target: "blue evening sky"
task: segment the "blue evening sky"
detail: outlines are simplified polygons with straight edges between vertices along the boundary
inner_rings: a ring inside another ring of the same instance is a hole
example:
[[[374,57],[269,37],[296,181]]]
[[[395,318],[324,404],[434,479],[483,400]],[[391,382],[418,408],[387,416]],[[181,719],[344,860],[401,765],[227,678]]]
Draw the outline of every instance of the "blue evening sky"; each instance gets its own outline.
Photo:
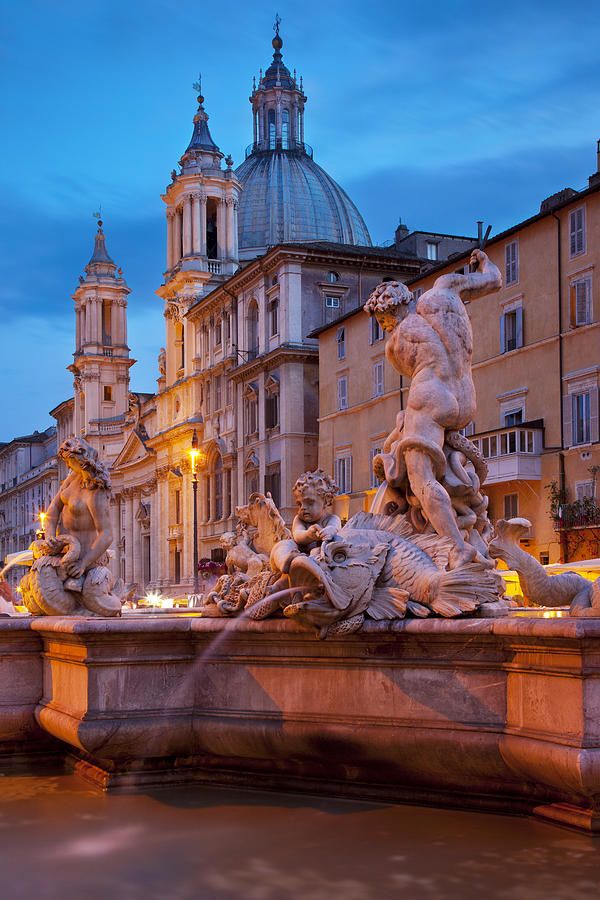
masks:
[[[270,63],[273,17],[280,12],[286,65],[302,74],[308,98],[305,133],[319,163],[345,188],[362,211],[375,243],[390,240],[400,217],[411,228],[471,234],[479,217],[498,231],[536,212],[542,198],[566,186],[581,188],[595,167],[595,143],[600,134],[600,19],[597,2],[540,0],[496,3],[431,0],[427,3],[343,0],[204,3],[169,2],[165,0],[3,0],[0,21],[1,122],[0,306],[4,335],[1,361],[0,441],[53,424],[47,412],[72,393],[72,377],[66,372],[74,347],[73,289],[93,247],[94,213],[101,203],[109,250],[130,285],[129,342],[137,364],[132,371],[133,389],[154,391],[158,348],[164,343],[162,306],[155,294],[164,268],[165,218],[160,195],[190,136],[196,105],[192,85],[200,69],[213,138],[238,164],[252,136],[249,96],[252,76]]]

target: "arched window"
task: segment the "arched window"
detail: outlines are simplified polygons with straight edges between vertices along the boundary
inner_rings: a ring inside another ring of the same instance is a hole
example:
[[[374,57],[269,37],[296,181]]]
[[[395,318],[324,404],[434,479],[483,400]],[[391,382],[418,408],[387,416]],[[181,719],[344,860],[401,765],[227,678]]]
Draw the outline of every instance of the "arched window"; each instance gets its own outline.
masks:
[[[258,357],[259,347],[258,321],[259,317],[258,305],[256,301],[252,300],[249,305],[248,310],[247,327],[248,349],[249,360]]]
[[[276,146],[276,131],[275,114],[275,110],[270,109],[267,115],[268,129],[269,145],[269,149],[275,150]]]
[[[214,492],[215,514],[215,519],[219,520],[223,518],[223,482],[224,478],[223,469],[223,463],[221,455],[219,454],[215,463],[214,472]]]
[[[284,109],[282,113],[282,149],[289,149],[289,113],[287,109]]]
[[[219,239],[217,221],[217,203],[215,199],[209,198],[206,205],[206,225],[207,255],[208,259],[214,260],[218,259],[218,245]]]

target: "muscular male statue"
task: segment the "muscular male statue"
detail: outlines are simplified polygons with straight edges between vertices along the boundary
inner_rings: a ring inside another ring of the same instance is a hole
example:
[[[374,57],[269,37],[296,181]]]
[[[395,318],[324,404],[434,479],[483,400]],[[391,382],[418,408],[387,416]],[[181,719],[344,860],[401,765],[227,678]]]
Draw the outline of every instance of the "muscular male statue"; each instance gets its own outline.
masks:
[[[473,343],[471,325],[462,301],[497,291],[502,285],[500,272],[483,251],[476,249],[471,256],[471,265],[475,270],[468,274],[446,274],[437,278],[433,286],[416,301],[406,286],[398,282],[383,283],[376,288],[364,307],[366,312],[375,316],[383,329],[391,334],[386,346],[386,357],[398,372],[411,379],[406,408],[398,418],[394,451],[399,464],[405,471],[410,487],[425,516],[437,533],[452,538],[456,549],[451,562],[454,568],[477,558],[477,549],[466,542],[459,528],[449,494],[441,483],[446,469],[444,447],[446,431],[459,431],[471,422],[475,414],[476,401],[471,369]]]

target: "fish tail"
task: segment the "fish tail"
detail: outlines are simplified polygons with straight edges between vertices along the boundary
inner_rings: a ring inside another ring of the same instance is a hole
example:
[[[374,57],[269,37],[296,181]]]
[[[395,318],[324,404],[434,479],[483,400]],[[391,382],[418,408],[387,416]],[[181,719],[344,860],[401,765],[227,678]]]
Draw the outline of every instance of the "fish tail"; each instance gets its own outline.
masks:
[[[436,597],[431,603],[431,608],[441,616],[450,617],[473,611],[482,604],[496,602],[501,594],[500,579],[495,571],[483,569],[478,563],[468,563],[457,568],[443,573],[440,578]]]

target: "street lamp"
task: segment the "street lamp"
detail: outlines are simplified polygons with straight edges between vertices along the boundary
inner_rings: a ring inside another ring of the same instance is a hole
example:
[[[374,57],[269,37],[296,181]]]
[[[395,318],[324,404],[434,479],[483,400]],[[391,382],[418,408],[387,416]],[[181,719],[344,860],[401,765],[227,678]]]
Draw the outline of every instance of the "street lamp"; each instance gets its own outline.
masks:
[[[36,535],[36,539],[44,540],[46,535],[45,534],[45,522],[47,517],[47,513],[42,510],[39,514],[39,518],[40,526]]]
[[[194,570],[193,587],[194,595],[198,595],[199,591],[198,552],[198,513],[197,504],[198,476],[197,472],[198,460],[200,453],[197,432],[194,428],[191,445],[190,454],[192,475],[193,495],[193,560]]]

